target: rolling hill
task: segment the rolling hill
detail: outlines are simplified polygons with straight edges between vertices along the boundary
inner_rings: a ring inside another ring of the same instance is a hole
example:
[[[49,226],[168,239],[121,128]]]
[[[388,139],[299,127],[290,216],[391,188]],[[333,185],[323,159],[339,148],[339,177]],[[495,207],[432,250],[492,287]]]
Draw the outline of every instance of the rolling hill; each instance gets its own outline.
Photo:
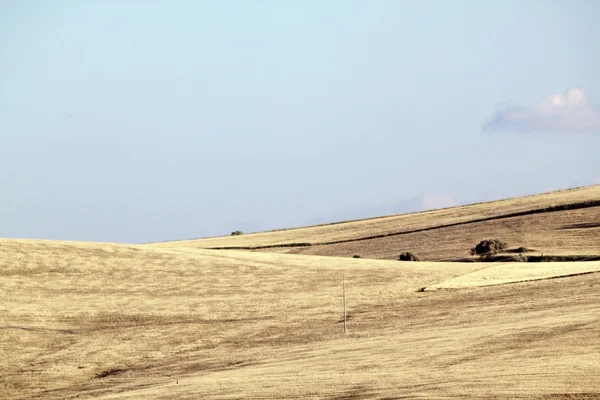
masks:
[[[362,257],[378,259],[396,259],[402,251],[415,251],[423,260],[434,261],[463,259],[469,255],[469,249],[482,239],[499,238],[513,247],[527,247],[535,250],[537,254],[554,255],[600,255],[600,185],[517,198],[430,211],[286,230],[251,234],[150,244],[156,247],[233,249],[313,255],[348,257],[356,254]]]
[[[242,399],[442,399],[457,398],[506,399],[600,399],[600,301],[600,261],[519,263],[423,262],[347,258],[358,249],[363,257],[393,258],[401,249],[419,250],[427,259],[462,258],[470,246],[485,236],[500,237],[513,245],[559,254],[600,254],[597,214],[600,185],[523,198],[420,213],[250,235],[144,245],[0,239],[0,399]],[[347,284],[348,334],[343,333],[342,278]],[[420,237],[430,240],[419,249]],[[272,247],[310,243],[301,247]]]

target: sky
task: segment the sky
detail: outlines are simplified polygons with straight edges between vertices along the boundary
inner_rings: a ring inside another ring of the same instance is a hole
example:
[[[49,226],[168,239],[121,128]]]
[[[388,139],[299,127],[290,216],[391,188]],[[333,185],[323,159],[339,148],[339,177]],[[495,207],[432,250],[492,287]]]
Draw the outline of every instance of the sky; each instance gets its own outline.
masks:
[[[221,235],[239,229],[248,232],[443,207],[600,183],[600,1],[443,1],[361,0],[87,1],[0,0],[0,237],[140,243]]]

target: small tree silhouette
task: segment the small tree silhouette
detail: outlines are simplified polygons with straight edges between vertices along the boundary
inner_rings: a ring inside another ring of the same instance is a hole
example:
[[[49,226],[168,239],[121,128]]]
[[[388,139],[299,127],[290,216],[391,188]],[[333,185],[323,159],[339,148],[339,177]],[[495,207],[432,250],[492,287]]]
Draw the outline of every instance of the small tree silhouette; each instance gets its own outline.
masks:
[[[478,255],[482,258],[488,258],[494,256],[498,252],[507,248],[507,243],[504,242],[498,239],[487,239],[481,241],[474,247],[470,251],[471,255]]]

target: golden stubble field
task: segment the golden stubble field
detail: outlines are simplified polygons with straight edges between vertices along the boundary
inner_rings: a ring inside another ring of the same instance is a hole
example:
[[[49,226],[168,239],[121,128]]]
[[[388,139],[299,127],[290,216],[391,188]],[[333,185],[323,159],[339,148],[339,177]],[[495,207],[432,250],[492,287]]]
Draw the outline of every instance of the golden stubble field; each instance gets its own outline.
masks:
[[[415,251],[423,260],[430,261],[454,260],[468,257],[470,248],[483,239],[498,238],[506,242],[512,247],[525,247],[534,249],[536,255],[600,255],[600,185],[586,187],[518,198],[431,211],[353,221],[343,223],[261,233],[150,244],[154,247],[169,248],[255,247],[309,243],[313,246],[299,247],[274,247],[258,249],[256,251],[346,257],[357,254],[364,258],[387,259],[397,259],[400,252]],[[539,212],[543,209],[560,206],[587,203],[595,202],[596,206]]]
[[[600,273],[600,262],[555,264],[540,263],[522,271],[509,264],[404,262],[297,255],[84,243],[0,240],[0,397],[10,399],[120,398],[193,399],[291,398],[306,399],[478,398],[577,399],[600,398]],[[349,335],[342,334],[342,274],[347,278]],[[575,273],[584,274],[554,279],[547,278]],[[503,284],[480,287],[482,281]],[[514,281],[546,278],[518,284]]]

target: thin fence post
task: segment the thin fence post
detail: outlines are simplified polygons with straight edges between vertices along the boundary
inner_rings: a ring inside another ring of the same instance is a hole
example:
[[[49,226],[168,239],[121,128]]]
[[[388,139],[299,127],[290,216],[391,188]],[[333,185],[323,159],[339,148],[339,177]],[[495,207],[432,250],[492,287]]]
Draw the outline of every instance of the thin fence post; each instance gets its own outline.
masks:
[[[348,334],[347,333],[347,323],[346,304],[346,299],[345,280],[345,275],[343,275],[343,303],[344,331],[344,335]]]

